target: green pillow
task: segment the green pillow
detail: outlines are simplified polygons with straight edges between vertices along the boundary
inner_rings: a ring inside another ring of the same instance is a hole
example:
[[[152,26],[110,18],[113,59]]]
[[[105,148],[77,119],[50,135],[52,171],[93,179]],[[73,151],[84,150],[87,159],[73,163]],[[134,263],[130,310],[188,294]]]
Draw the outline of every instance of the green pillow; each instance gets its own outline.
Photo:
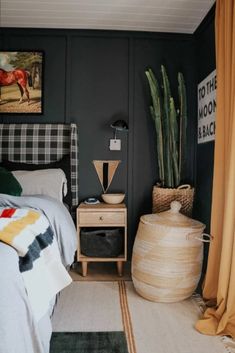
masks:
[[[15,196],[20,196],[22,192],[22,188],[18,181],[11,172],[2,167],[0,167],[0,193],[7,194]]]

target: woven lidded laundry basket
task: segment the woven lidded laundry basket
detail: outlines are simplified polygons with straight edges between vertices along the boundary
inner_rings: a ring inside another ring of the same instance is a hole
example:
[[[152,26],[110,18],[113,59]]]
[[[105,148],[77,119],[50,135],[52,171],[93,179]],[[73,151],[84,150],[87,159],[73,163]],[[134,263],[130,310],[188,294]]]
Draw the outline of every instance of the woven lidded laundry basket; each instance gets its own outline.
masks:
[[[170,210],[156,214],[145,215],[141,217],[133,249],[132,264],[132,278],[135,289],[142,296],[147,299],[158,302],[176,302],[191,296],[197,286],[201,273],[203,253],[203,232],[205,225],[197,221],[183,215],[179,212],[181,205],[178,201],[172,201]]]

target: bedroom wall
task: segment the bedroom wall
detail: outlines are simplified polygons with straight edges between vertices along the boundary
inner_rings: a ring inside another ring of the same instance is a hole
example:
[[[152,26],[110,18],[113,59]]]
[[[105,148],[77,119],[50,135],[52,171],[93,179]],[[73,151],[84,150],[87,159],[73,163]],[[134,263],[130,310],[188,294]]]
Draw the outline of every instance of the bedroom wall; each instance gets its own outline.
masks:
[[[194,217],[206,224],[206,232],[210,234],[210,223],[211,209],[212,189],[213,173],[214,151],[214,141],[197,145],[196,154],[197,154],[196,161],[196,196],[194,206]],[[196,48],[197,78],[197,83],[199,83],[211,73],[216,68],[215,55],[215,31],[214,27],[215,5],[208,14],[207,16],[195,33]],[[205,272],[207,262],[208,248],[208,244],[205,244],[204,249],[204,257],[203,272]]]
[[[92,159],[118,159],[122,161],[114,178],[110,191],[125,191],[127,195],[129,230],[129,254],[132,247],[140,214],[151,213],[151,197],[152,187],[157,179],[157,166],[155,156],[155,137],[153,124],[150,117],[148,107],[151,101],[144,71],[150,65],[159,76],[160,66],[163,62],[168,70],[174,94],[177,94],[177,80],[176,72],[182,70],[185,77],[188,94],[189,119],[188,132],[188,159],[186,181],[193,183],[195,174],[196,101],[196,68],[195,43],[192,35],[186,35],[151,33],[72,30],[14,29],[2,29],[2,39],[0,43],[0,50],[43,50],[45,54],[44,77],[44,114],[39,116],[25,115],[0,115],[0,122],[52,122],[76,122],[79,127],[80,152],[79,159],[79,191],[80,200],[90,196],[99,196],[102,191],[92,164]],[[115,119],[125,119],[129,124],[129,134],[119,134],[122,140],[122,152],[113,152],[108,150],[109,140],[113,136],[113,132],[109,125]]]

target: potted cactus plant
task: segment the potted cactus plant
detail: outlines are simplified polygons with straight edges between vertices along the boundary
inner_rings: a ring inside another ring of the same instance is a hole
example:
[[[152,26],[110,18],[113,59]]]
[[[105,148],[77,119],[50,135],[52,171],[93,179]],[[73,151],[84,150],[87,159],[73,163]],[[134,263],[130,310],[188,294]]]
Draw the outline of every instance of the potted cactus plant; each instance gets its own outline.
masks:
[[[150,111],[154,124],[156,132],[158,170],[159,172],[159,181],[153,188],[153,212],[160,212],[169,208],[171,201],[176,200],[180,201],[182,205],[182,213],[190,216],[192,209],[194,190],[190,185],[180,185],[183,179],[183,173],[186,154],[187,109],[186,89],[183,74],[178,72],[178,107],[176,107],[175,101],[172,95],[168,76],[165,67],[161,64],[161,69],[162,85],[159,85],[158,81],[150,67],[145,73],[148,81],[152,99],[152,104],[150,107]]]

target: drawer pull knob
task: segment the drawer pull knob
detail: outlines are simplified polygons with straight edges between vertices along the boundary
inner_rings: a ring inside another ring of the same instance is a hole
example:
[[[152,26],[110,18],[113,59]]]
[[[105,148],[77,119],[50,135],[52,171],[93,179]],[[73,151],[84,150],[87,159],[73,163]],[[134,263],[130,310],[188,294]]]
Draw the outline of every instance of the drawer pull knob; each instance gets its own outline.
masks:
[[[99,220],[101,220],[102,222],[103,218],[102,215],[101,217],[100,215]]]

